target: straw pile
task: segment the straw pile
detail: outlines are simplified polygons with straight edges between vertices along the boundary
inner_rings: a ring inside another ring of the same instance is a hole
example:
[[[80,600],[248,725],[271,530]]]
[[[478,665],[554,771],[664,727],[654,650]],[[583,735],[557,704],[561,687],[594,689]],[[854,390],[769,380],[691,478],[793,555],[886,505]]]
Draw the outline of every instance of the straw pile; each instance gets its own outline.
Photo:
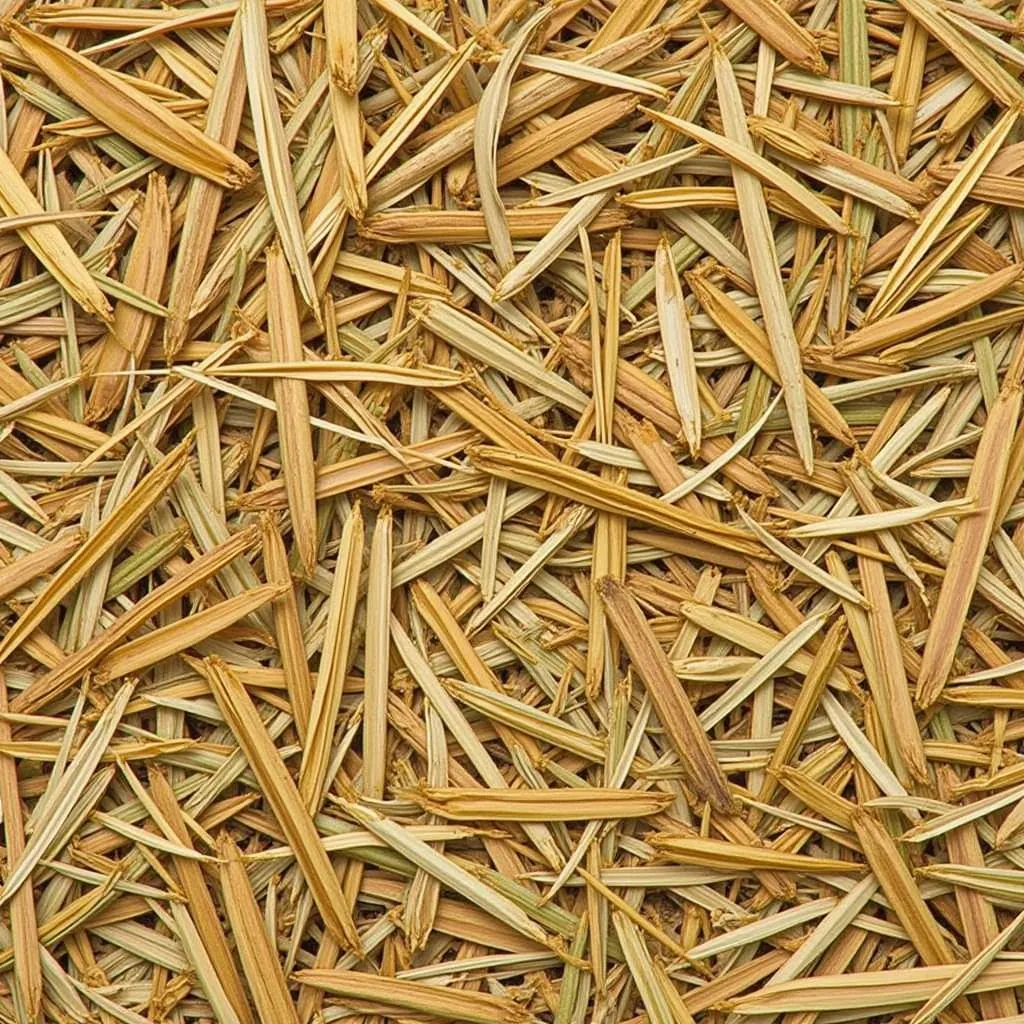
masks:
[[[1013,7],[997,0],[551,0],[220,0],[204,5],[0,2],[0,799],[0,1022],[356,1022],[608,1024],[1022,1020],[1024,891],[1024,430],[1023,49]]]

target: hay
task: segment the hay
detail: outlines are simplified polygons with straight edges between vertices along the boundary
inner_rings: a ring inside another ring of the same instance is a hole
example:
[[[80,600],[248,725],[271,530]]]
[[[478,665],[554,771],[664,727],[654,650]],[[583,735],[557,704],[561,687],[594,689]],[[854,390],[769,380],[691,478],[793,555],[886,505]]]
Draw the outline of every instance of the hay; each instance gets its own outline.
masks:
[[[545,5],[514,0],[238,0],[188,7],[112,2],[0,7],[0,1022],[381,1022],[385,1020],[569,1024],[1021,1020],[1024,886],[1024,528],[1024,290],[1020,27],[1012,7],[952,0],[555,0]]]

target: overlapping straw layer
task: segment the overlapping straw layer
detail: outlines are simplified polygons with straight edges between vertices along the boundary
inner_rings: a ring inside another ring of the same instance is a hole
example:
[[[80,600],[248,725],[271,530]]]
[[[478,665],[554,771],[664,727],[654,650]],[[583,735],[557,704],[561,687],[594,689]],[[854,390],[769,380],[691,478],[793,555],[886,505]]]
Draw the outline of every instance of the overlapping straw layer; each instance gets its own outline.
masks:
[[[406,1024],[789,1024],[1006,1022],[1024,1020],[1024,142],[1021,19],[1004,0],[242,0],[168,6],[152,0],[0,3],[0,1024]]]

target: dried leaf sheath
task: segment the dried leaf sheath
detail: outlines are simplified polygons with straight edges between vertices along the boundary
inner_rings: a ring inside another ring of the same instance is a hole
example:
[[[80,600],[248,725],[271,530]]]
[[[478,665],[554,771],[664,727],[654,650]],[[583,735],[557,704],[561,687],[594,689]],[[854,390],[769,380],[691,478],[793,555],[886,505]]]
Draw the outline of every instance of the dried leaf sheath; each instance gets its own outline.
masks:
[[[40,1024],[43,1020],[43,984],[39,945],[39,932],[32,889],[23,887],[11,901],[11,933],[14,947],[15,1003],[23,1008],[24,1019],[30,1024]],[[4,809],[4,837],[9,862],[17,863],[23,855],[25,848],[25,834],[15,759],[0,754],[0,801]],[[8,713],[8,702],[6,680],[0,670],[0,712]],[[0,743],[10,743],[12,736],[9,724],[3,720],[0,724]]]
[[[201,943],[231,1006],[241,1024],[251,1024],[253,1019],[245,989],[237,968],[214,902],[200,866],[196,861],[178,856],[173,863],[173,871],[188,901],[189,909]],[[151,769],[148,776],[150,794],[154,803],[166,820],[178,842],[189,848],[192,844],[183,813],[172,788],[163,772],[157,769]]]
[[[782,384],[782,375],[766,332],[729,296],[700,273],[694,272],[687,275],[686,280],[704,310],[722,330],[728,332],[729,337],[744,350],[751,359],[770,379]],[[852,445],[854,438],[848,423],[819,386],[805,376],[803,386],[806,392],[809,416],[832,436]]]
[[[329,0],[322,6],[329,72],[328,86],[332,120],[335,133],[335,157],[338,161],[343,200],[349,212],[358,219],[362,219],[367,203],[363,145],[363,127],[358,101],[358,32],[355,6],[342,0]]]
[[[809,472],[813,471],[814,456],[799,349],[778,269],[778,259],[761,182],[746,170],[734,165],[733,176],[743,230],[747,243],[766,330],[779,372],[786,406],[789,413],[795,441],[804,468]],[[715,46],[713,53],[715,75],[726,136],[740,147],[751,150],[751,142],[745,121],[741,99],[730,62],[722,50]]]
[[[223,900],[251,995],[260,1019],[280,1021],[284,1024],[296,1024],[298,1017],[275,951],[266,932],[266,928],[246,874],[246,870],[237,847],[227,833],[222,833],[218,843],[218,851],[220,858],[220,877]]]
[[[86,267],[67,241],[59,225],[51,223],[38,223],[20,228],[21,237],[48,270],[74,300],[86,310],[109,322],[112,316],[111,306]],[[7,153],[0,150],[0,209],[7,218],[37,217],[46,214]]]
[[[702,517],[659,502],[644,494],[604,480],[600,480],[580,470],[493,447],[480,447],[473,451],[473,463],[487,472],[502,476],[528,486],[539,484],[541,488],[601,510],[620,514],[625,513],[652,525],[670,527],[679,533],[754,554],[763,553],[759,545],[735,527],[724,526]]]
[[[86,671],[111,651],[132,632],[162,609],[178,600],[194,588],[199,587],[255,544],[257,535],[255,529],[250,527],[237,533],[193,562],[165,584],[153,590],[130,611],[125,613],[82,648],[66,657],[12,700],[12,710],[19,713],[35,711],[54,699],[82,677]]]
[[[186,311],[191,302],[191,297],[201,278],[216,229],[224,193],[216,185],[203,178],[197,178],[191,183],[168,299],[169,314],[164,327],[164,352],[169,359],[174,357],[186,340],[188,325]],[[222,55],[210,101],[204,132],[229,149],[235,146],[245,104],[241,33],[237,20],[232,23]]]
[[[297,201],[290,157],[280,111],[274,91],[273,71],[270,63],[265,0],[243,0],[239,7],[249,104],[266,193],[279,241],[303,300],[319,321],[320,311]]]
[[[359,939],[332,865],[294,783],[243,685],[226,665],[214,658],[195,666],[201,671],[250,766],[259,779],[262,791],[288,840],[318,909],[326,925],[344,947],[354,951],[359,951]]]
[[[879,822],[868,813],[858,810],[852,815],[852,824],[864,850],[865,858],[924,963],[931,965],[951,962],[951,953],[931,912],[921,897],[895,843]]]
[[[253,173],[244,161],[141,91],[74,51],[13,21],[4,23],[10,36],[39,69],[99,121],[153,155],[192,174],[196,174],[229,188],[239,188],[249,181]]]
[[[649,816],[666,807],[672,798],[665,794],[641,794],[620,790],[579,789],[557,790],[551,789],[536,793],[520,790],[506,790],[493,795],[474,790],[423,788],[410,794],[415,801],[432,813],[451,820],[563,821],[572,817],[594,820]]]
[[[284,476],[294,541],[305,571],[312,572],[317,560],[317,534],[315,492],[315,463],[306,386],[304,382],[283,375],[275,378],[273,384]],[[298,309],[290,276],[281,250],[275,245],[267,250],[267,308],[271,359],[283,364],[301,363],[304,358]]]
[[[186,624],[173,623],[122,645],[98,662],[96,670],[100,677],[111,678],[132,674],[219,633],[281,595],[284,588],[279,584],[266,584],[216,604],[205,610],[190,616]]]
[[[524,24],[504,52],[480,99],[478,114],[474,126],[473,156],[482,211],[490,242],[500,273],[508,273],[515,261],[511,236],[506,219],[504,207],[497,185],[497,165],[498,143],[513,76],[517,65],[523,56],[535,30],[548,16],[549,12],[542,9]]]
[[[948,568],[934,611],[918,677],[917,700],[922,707],[930,707],[940,695],[949,675],[961,634],[993,530],[998,525],[995,520],[1008,465],[1010,449],[1006,442],[1016,431],[1022,407],[1021,349],[1019,342],[1014,364],[987,419],[968,486],[971,497],[978,505],[979,513],[960,522],[949,553]]]
[[[809,31],[794,21],[787,11],[785,5],[764,0],[729,0],[726,6],[756,32],[763,40],[796,65],[816,74],[822,74],[827,68],[818,45]]]
[[[122,371],[137,367],[144,361],[147,348],[156,328],[156,318],[123,301],[117,304],[109,332],[100,344],[92,370],[93,377],[85,413],[86,421],[96,423],[105,420],[121,406],[128,382]],[[162,176],[154,174],[150,176],[136,236],[125,274],[125,285],[141,295],[158,302],[161,296],[171,242],[171,215],[166,182]]]
[[[649,627],[639,606],[624,585],[607,576],[599,584],[601,598],[608,616],[642,679],[661,722],[686,771],[689,784],[717,810],[728,813],[731,809],[732,799],[728,785],[710,745],[689,701],[680,689],[668,660]]]
[[[664,834],[653,837],[653,845],[666,856],[681,863],[723,870],[762,870],[833,874],[848,872],[860,874],[863,868],[821,858],[782,852],[759,846],[750,846],[718,840]]]
[[[898,628],[885,582],[884,569],[881,563],[869,555],[858,559],[865,596],[870,606],[866,611],[874,646],[878,669],[883,683],[882,692],[877,695],[883,722],[891,722],[891,732],[888,739],[900,764],[906,766],[906,774],[922,784],[928,779],[925,752],[915,717],[902,658]],[[877,549],[873,543],[866,549],[872,553]]]
[[[364,525],[360,506],[356,505],[349,516],[343,531],[330,594],[320,661],[315,682],[307,732],[299,774],[299,789],[304,807],[314,815],[322,803],[336,725],[350,653],[353,625],[357,604],[359,577],[363,553]]]
[[[10,902],[28,880],[33,870],[56,842],[84,794],[91,789],[89,807],[99,799],[111,779],[112,769],[96,775],[96,770],[120,721],[132,693],[133,683],[125,682],[119,688],[113,698],[96,721],[93,729],[61,776],[54,776],[47,790],[46,815],[44,820],[37,823],[17,860],[9,864],[0,896],[0,904]]]
[[[380,977],[345,970],[306,970],[297,975],[301,981],[359,1003],[370,1003],[388,1011],[388,1015],[401,1012],[424,1013],[436,1018],[478,1024],[525,1024],[529,1017],[525,1010],[505,998],[472,991],[440,988],[426,984]]]
[[[898,309],[892,298],[914,269],[928,247],[933,244],[958,209],[961,203],[1008,137],[1019,116],[1019,105],[1024,99],[1024,95],[1018,95],[1012,108],[1006,111],[960,169],[956,177],[947,187],[927,212],[895,262],[868,310],[869,321],[894,312]],[[912,0],[924,4],[928,0]]]
[[[387,766],[387,706],[390,675],[389,668],[393,543],[392,510],[383,508],[377,518],[370,552],[367,608],[364,697],[363,790],[369,797],[380,799],[385,795]]]
[[[272,607],[275,631],[281,663],[300,738],[304,739],[308,725],[312,700],[313,684],[306,657],[296,591],[289,567],[287,552],[276,523],[270,514],[264,513],[260,523],[265,572],[268,582],[281,588],[273,600]]]
[[[947,983],[962,970],[962,964],[892,970],[884,972],[853,972],[826,977],[817,976],[767,986],[759,992],[742,997],[732,1006],[736,1012],[743,1015],[770,1013],[820,1013],[855,1005],[866,1013],[878,1012],[887,1013],[892,1006],[906,1007],[926,1002],[943,984]],[[1012,988],[1019,974],[1015,963],[1001,963],[990,966],[967,990],[971,994]]]
[[[676,406],[691,455],[695,455],[700,448],[702,424],[699,392],[691,329],[679,280],[667,241],[663,238],[659,241],[656,258],[658,308],[665,358]]]
[[[142,480],[118,509],[108,516],[71,558],[52,578],[48,586],[25,610],[0,642],[0,663],[4,662],[26,639],[67,594],[106,555],[117,549],[134,531],[182,470],[191,445],[191,439],[186,439],[157,464]]]

